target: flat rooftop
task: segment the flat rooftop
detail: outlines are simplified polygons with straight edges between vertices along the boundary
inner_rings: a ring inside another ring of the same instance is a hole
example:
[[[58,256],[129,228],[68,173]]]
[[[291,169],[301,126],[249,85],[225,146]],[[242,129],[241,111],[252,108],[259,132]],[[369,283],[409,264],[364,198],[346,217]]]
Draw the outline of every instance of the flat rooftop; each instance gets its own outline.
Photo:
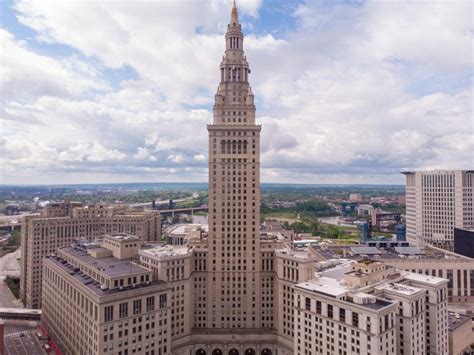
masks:
[[[112,257],[96,258],[88,254],[86,250],[78,247],[65,247],[60,249],[62,251],[80,260],[84,263],[94,268],[104,274],[112,278],[124,276],[129,276],[140,275],[151,271],[138,265],[131,261],[131,259],[119,259]]]
[[[471,322],[471,318],[468,316],[461,314],[453,312],[448,312],[448,327],[449,331],[452,331],[456,329],[467,322]]]
[[[328,259],[341,258],[339,257],[357,259],[365,255],[369,256],[370,255],[376,259],[381,261],[389,259],[432,259],[439,260],[444,259],[457,260],[473,260],[461,255],[428,246],[422,247],[407,246],[403,247],[375,247],[347,245],[325,245],[312,246],[313,250],[325,258]]]
[[[141,283],[134,286],[125,286],[121,288],[107,289],[101,289],[101,283],[92,278],[88,275],[82,272],[77,268],[69,263],[65,260],[59,257],[55,256],[50,256],[46,258],[53,263],[61,269],[66,272],[74,279],[82,284],[87,288],[99,296],[106,296],[129,291],[134,290],[165,284],[165,281],[151,281],[148,283]]]
[[[321,276],[309,281],[297,284],[296,287],[319,294],[331,297],[339,300],[345,302],[373,310],[380,310],[395,303],[391,301],[382,299],[372,295],[366,295],[371,297],[376,302],[370,303],[362,303],[354,302],[353,297],[348,295],[351,290],[339,280],[334,278]],[[354,296],[362,294],[359,292],[352,295]]]
[[[447,279],[437,277],[428,275],[409,272],[404,277],[409,280],[426,284],[434,286],[440,285],[448,281]]]
[[[346,295],[348,291],[347,287],[342,286],[337,280],[331,278],[323,277],[318,277],[320,278],[310,280],[310,281],[297,284],[296,287],[304,289],[338,299]]]
[[[275,249],[275,254],[278,255],[287,255],[287,256],[299,259],[306,259],[311,260],[315,257],[309,254],[308,249],[292,249],[289,247],[282,247],[284,248]]]
[[[166,245],[164,246],[156,246],[152,248],[143,249],[139,250],[139,255],[147,256],[153,258],[158,258],[178,256],[182,256],[191,255],[191,253],[187,246],[182,246]]]
[[[104,238],[113,240],[121,242],[132,241],[136,241],[140,240],[140,238],[136,236],[128,234],[122,233],[116,233],[118,234],[105,235]]]
[[[184,225],[178,225],[173,228],[169,231],[169,234],[187,234],[193,231],[201,229],[204,231],[205,230],[207,230],[208,229],[203,227],[205,226],[201,224],[186,224]]]
[[[389,283],[376,287],[377,290],[384,290],[403,295],[407,296],[411,296],[415,295],[419,293],[423,293],[425,292],[421,289],[403,284],[397,283]]]

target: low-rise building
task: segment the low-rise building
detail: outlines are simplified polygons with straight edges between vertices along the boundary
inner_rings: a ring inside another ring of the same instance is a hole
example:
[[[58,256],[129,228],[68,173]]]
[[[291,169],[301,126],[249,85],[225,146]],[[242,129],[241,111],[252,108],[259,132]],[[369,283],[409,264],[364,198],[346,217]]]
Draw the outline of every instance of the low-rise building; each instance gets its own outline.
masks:
[[[128,236],[124,242],[124,235],[106,237],[104,241],[119,241],[118,246],[103,241],[102,246],[92,243],[84,243],[58,249],[56,254],[45,258],[43,264],[43,316],[42,321],[62,352],[68,354],[114,354],[123,355],[136,353],[143,354],[169,354],[171,347],[170,329],[171,319],[170,287],[165,282],[153,280],[152,271],[137,264],[129,255],[127,249],[132,248],[141,241],[137,237]]]

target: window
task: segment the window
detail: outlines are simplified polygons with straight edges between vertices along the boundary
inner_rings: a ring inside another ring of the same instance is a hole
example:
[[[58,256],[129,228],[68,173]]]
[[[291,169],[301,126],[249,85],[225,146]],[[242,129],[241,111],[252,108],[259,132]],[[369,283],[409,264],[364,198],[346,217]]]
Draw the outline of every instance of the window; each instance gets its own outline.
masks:
[[[354,326],[358,327],[359,325],[359,317],[358,313],[354,312],[353,311],[352,318],[352,322],[353,326]]]
[[[311,305],[311,299],[307,297],[305,299],[305,306],[306,310],[308,310],[309,312]]]
[[[159,297],[159,302],[160,308],[165,308],[167,305],[167,295],[165,294],[161,294]]]
[[[321,314],[321,303],[320,301],[316,301],[316,312],[317,314]]]
[[[105,322],[109,322],[113,321],[113,306],[106,306],[104,309],[104,320]]]
[[[121,303],[119,306],[119,318],[124,318],[128,317],[128,303]]]
[[[146,300],[146,304],[147,312],[155,310],[154,309],[154,297],[148,297]]]
[[[133,301],[133,314],[136,315],[141,313],[142,305],[141,299],[138,299]]]

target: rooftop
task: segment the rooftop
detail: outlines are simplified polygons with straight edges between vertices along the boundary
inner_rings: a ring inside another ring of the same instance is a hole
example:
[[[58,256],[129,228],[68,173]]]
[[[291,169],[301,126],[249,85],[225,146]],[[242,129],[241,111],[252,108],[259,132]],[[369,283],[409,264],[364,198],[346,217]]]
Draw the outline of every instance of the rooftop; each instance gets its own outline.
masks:
[[[448,327],[449,331],[452,331],[456,329],[467,322],[468,322],[472,321],[470,317],[459,313],[452,312],[448,312]]]
[[[375,288],[378,290],[384,290],[403,295],[407,296],[411,296],[421,292],[421,293],[425,292],[423,290],[418,288],[398,283],[387,283],[389,284],[384,284]]]
[[[299,288],[316,293],[354,304],[358,306],[374,310],[379,310],[394,304],[392,301],[386,300],[367,294],[359,292],[353,293],[351,289],[339,280],[331,277],[321,276],[309,281],[297,284],[296,287]],[[364,302],[360,300],[363,298],[370,298],[371,302]]]
[[[140,238],[136,236],[127,234],[125,233],[116,233],[118,234],[107,235],[103,238],[105,238],[113,240],[120,242],[132,241],[136,241],[140,240]]]
[[[326,259],[341,258],[339,257],[357,259],[365,255],[371,255],[377,260],[383,261],[389,259],[430,259],[471,260],[471,259],[455,253],[443,250],[430,246],[421,247],[409,246],[386,247],[343,245],[334,245],[322,244],[324,245],[312,246],[312,249]]]
[[[127,276],[140,275],[150,271],[136,264],[130,259],[120,259],[113,257],[95,258],[87,253],[85,249],[78,247],[65,247],[60,249],[61,251],[70,255],[78,259],[82,262],[94,268],[104,274],[112,278],[123,276]]]
[[[278,255],[284,255],[295,258],[300,259],[304,259],[313,260],[314,256],[309,253],[309,249],[293,249],[288,246],[284,246],[286,247],[275,249],[275,254]]]
[[[447,279],[437,277],[433,276],[415,273],[409,272],[411,273],[407,273],[404,277],[409,280],[426,284],[434,286],[440,285],[448,281]]]
[[[180,256],[191,255],[190,251],[187,246],[182,246],[166,245],[164,246],[156,246],[152,248],[142,249],[139,251],[139,255],[147,256],[153,258],[171,257],[176,256]]]
[[[46,258],[66,272],[74,279],[82,284],[97,295],[100,296],[106,296],[128,291],[131,290],[135,290],[158,285],[166,283],[163,281],[153,281],[146,283],[141,283],[134,286],[125,286],[120,288],[116,288],[110,289],[101,287],[101,283],[95,280],[88,275],[82,272],[77,268],[69,263],[65,260],[59,257],[55,256],[50,256]]]

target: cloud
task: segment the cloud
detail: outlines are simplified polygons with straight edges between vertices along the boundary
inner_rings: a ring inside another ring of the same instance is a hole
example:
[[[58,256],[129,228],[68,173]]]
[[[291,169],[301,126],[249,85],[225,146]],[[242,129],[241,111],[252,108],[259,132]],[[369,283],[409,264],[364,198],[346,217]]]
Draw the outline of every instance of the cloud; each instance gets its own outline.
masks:
[[[203,154],[196,154],[195,156],[194,154],[193,160],[198,162],[202,162],[207,160],[206,156]]]
[[[469,2],[423,2],[396,4],[376,1],[356,2],[302,2],[292,7],[288,17],[268,17],[268,11],[261,11],[267,5],[260,0],[241,1],[238,6],[247,32],[244,44],[252,72],[250,79],[256,99],[258,123],[262,123],[262,181],[319,182],[404,182],[399,170],[428,167],[469,168],[473,167],[472,72],[472,25]],[[15,28],[0,31],[3,51],[1,68],[2,102],[0,117],[3,130],[1,145],[4,170],[1,177],[3,182],[32,182],[35,178],[51,181],[69,176],[77,181],[105,180],[115,176],[114,181],[166,179],[207,180],[207,126],[212,120],[213,97],[219,78],[218,66],[224,49],[223,33],[226,29],[231,1],[135,3],[88,2],[48,3],[30,0],[19,0],[14,5],[20,23],[34,31],[33,37],[20,40]],[[282,25],[289,18],[294,22]],[[60,51],[67,47],[67,56]]]
[[[71,57],[61,60],[37,54],[27,48],[26,44],[15,39],[14,34],[0,28],[0,43],[2,50],[0,73],[0,84],[2,88],[2,99],[28,100],[44,96],[77,97],[88,90],[105,90],[109,87],[98,75],[95,69],[84,62],[75,57]]]

